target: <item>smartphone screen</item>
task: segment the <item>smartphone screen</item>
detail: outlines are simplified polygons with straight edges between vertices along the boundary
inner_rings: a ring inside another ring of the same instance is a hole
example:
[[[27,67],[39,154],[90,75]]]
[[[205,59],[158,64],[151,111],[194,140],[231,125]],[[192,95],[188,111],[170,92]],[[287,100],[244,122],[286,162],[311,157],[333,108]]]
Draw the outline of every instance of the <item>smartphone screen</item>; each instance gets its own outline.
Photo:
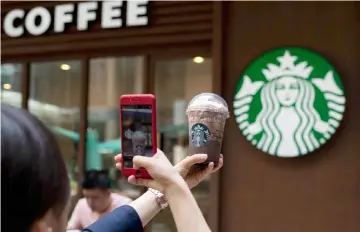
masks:
[[[152,141],[152,105],[123,105],[121,109],[122,119],[122,133],[123,137],[122,140],[123,146],[122,144],[123,152],[122,150],[124,166],[126,168],[133,168],[132,158],[136,155],[149,156],[149,157],[153,156]]]

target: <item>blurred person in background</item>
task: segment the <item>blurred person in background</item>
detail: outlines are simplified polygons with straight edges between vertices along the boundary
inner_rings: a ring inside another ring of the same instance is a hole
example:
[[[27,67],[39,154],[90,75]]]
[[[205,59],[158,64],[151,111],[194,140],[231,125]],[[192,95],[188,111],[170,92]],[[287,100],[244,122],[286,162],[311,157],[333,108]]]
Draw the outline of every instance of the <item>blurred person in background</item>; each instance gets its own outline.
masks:
[[[133,200],[129,198],[112,192],[111,187],[111,181],[108,174],[108,170],[90,170],[85,173],[84,179],[82,183],[82,191],[84,198],[80,199],[76,205],[73,212],[67,227],[68,230],[81,230],[87,227],[103,216],[117,208],[123,205],[129,204]]]

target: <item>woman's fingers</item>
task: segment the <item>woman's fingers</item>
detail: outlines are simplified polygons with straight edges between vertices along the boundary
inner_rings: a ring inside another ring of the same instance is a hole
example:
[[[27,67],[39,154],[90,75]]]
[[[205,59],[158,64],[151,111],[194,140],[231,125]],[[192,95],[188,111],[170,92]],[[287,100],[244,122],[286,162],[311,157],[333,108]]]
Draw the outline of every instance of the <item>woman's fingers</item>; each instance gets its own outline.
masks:
[[[115,156],[114,159],[115,161],[120,162],[122,161],[122,154],[119,154]]]
[[[148,169],[152,167],[153,165],[153,159],[149,157],[141,156],[134,156],[133,161],[133,167],[136,168],[143,168]]]
[[[122,163],[118,162],[120,163],[116,163],[115,165],[117,169],[122,170]]]
[[[189,168],[193,165],[203,163],[208,157],[208,155],[206,154],[195,154],[191,156],[189,156],[188,155],[187,160],[188,161],[184,162],[184,164],[185,167]],[[186,159],[184,160],[185,161]]]
[[[207,159],[208,155],[206,154],[195,154],[191,156],[188,156],[179,163],[176,165],[180,165],[181,167],[182,168],[191,169],[189,168],[196,164],[202,163]]]
[[[121,170],[122,164],[122,154],[119,154],[114,157],[116,169],[117,167],[120,171]]]
[[[204,175],[203,173],[204,178],[212,173],[213,173],[215,164],[212,162],[211,161],[208,165],[207,170],[206,168]]]
[[[149,180],[145,179],[137,178],[133,175],[129,176],[128,180],[130,184],[137,185],[139,185],[144,186],[150,188],[148,187],[149,183]]]
[[[207,171],[210,173],[213,172],[214,168],[214,166],[215,166],[213,162],[210,162],[208,165]]]
[[[221,153],[219,160],[218,165],[214,168],[212,172],[216,172],[221,168],[222,168],[224,162],[223,157],[223,156]]]

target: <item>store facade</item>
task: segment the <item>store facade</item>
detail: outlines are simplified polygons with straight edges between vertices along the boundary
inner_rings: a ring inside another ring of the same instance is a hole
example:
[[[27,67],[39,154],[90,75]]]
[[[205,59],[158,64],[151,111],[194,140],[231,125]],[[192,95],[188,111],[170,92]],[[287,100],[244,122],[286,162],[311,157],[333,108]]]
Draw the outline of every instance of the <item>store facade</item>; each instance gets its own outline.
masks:
[[[134,188],[115,170],[112,157],[120,152],[118,104],[120,95],[130,93],[154,93],[157,97],[159,136],[161,147],[173,162],[177,162],[186,152],[186,120],[184,113],[185,102],[199,92],[214,91],[212,58],[211,57],[214,15],[214,4],[210,2],[187,2],[110,1],[106,2],[2,2],[2,93],[2,101],[27,109],[48,125],[57,137],[72,180],[72,191],[75,203],[78,190],[77,182],[81,179],[85,170],[93,168],[107,168],[112,178],[114,189],[135,199],[143,189]],[[193,192],[206,216],[217,218],[216,211],[211,212],[211,180],[207,180]],[[149,227],[149,231],[174,231],[174,225],[170,212],[166,211],[157,217]]]
[[[118,138],[118,98],[123,93],[154,93],[158,100],[159,142],[174,163],[186,154],[186,119],[182,113],[187,101],[197,93],[210,91],[221,94],[230,106],[231,118],[227,123],[223,148],[226,163],[220,174],[214,175],[197,188],[194,193],[213,231],[235,232],[288,231],[334,232],[341,231],[351,232],[359,231],[360,199],[360,161],[359,150],[360,112],[358,107],[360,82],[357,77],[360,57],[360,3],[306,3],[280,2],[276,3],[234,2],[153,2],[141,1],[131,4],[121,1],[111,3],[101,2],[66,3],[62,2],[2,2],[2,88],[1,101],[28,109],[46,123],[54,132],[61,146],[73,182],[74,196],[77,191],[77,182],[87,168],[109,168],[114,181],[114,187],[135,197],[139,192],[127,185],[121,175],[112,169],[112,156],[120,149],[114,144]],[[232,106],[235,94],[235,87],[246,66],[257,57],[269,50],[288,46],[296,46],[311,49],[320,53],[334,65],[342,79],[346,97],[346,109],[341,126],[331,140],[317,151],[300,158],[287,159],[272,157],[257,149],[243,136],[235,119]],[[149,227],[149,231],[175,231],[169,211],[159,215]]]

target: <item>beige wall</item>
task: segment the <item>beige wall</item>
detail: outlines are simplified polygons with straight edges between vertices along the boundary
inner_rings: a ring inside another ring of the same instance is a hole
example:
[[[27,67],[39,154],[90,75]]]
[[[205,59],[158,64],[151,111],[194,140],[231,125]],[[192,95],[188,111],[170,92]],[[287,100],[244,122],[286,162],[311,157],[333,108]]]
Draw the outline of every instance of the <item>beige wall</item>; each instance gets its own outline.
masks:
[[[212,74],[211,72],[212,68],[212,64],[211,59],[206,59],[203,63],[199,64],[195,64],[191,59],[187,60],[186,64],[185,85],[185,99],[188,101],[192,99],[192,97],[202,92],[211,92],[212,90]]]
[[[111,57],[109,58],[104,58],[92,59],[90,65],[90,76],[89,99],[89,108],[104,107],[118,107],[120,95],[128,93],[143,93],[143,76],[144,78],[143,69],[143,57],[125,57],[117,58]]]
[[[55,62],[50,62],[32,63],[31,67],[30,92],[30,98],[44,103],[55,105],[66,108],[79,107],[80,101],[81,78],[80,67],[80,61],[57,61]],[[64,63],[70,64],[72,68],[68,71],[61,70],[60,65]]]
[[[173,120],[172,116],[174,103],[177,100],[184,100],[188,102],[194,96],[202,92],[211,92],[212,88],[211,59],[205,59],[204,63],[198,64],[194,63],[191,59],[183,59],[185,60],[163,61],[159,61],[156,65],[156,73],[155,91],[157,99],[158,113],[158,119],[161,124],[172,124]]]

